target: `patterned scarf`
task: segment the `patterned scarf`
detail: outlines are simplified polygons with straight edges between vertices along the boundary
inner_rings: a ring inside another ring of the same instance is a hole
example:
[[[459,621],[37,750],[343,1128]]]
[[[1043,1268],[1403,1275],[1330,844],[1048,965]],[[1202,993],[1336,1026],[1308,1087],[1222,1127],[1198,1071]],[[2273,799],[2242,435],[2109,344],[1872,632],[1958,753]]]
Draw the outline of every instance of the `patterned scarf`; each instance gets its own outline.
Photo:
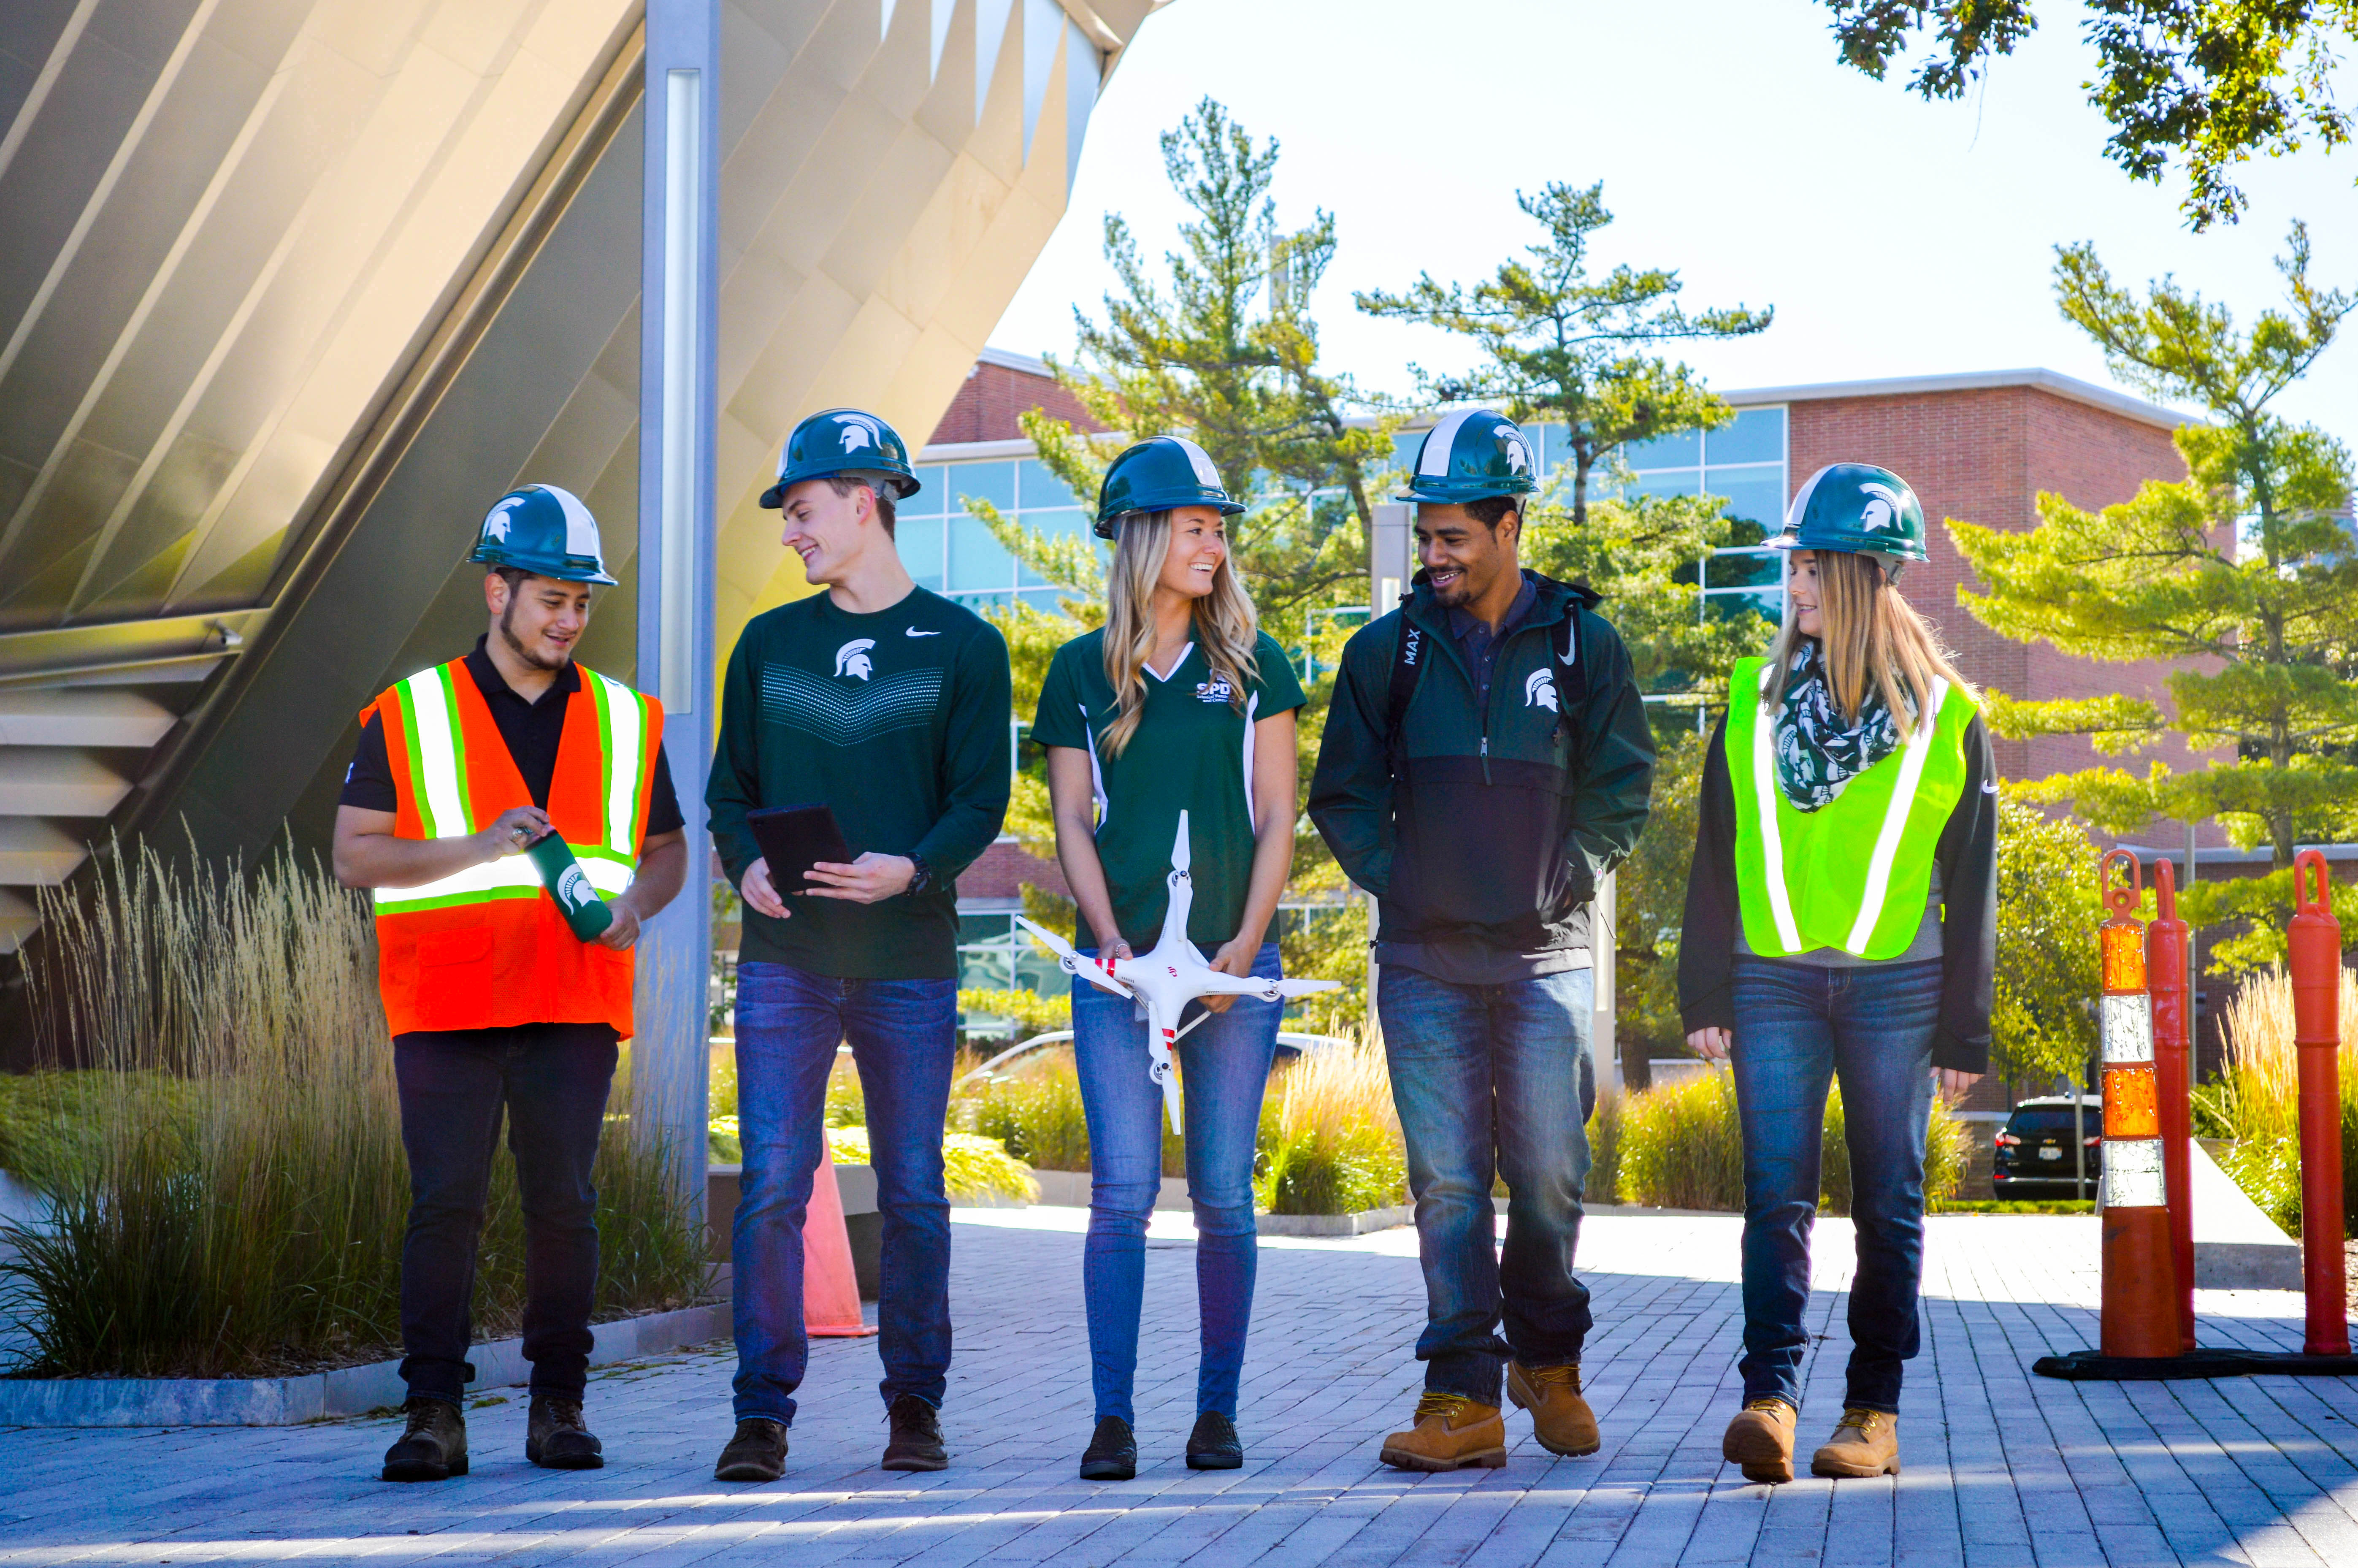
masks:
[[[1852,779],[1898,749],[1904,736],[1878,690],[1870,684],[1863,697],[1856,723],[1845,725],[1828,682],[1817,643],[1812,642],[1794,652],[1774,735],[1779,785],[1797,810],[1812,813],[1833,801]]]

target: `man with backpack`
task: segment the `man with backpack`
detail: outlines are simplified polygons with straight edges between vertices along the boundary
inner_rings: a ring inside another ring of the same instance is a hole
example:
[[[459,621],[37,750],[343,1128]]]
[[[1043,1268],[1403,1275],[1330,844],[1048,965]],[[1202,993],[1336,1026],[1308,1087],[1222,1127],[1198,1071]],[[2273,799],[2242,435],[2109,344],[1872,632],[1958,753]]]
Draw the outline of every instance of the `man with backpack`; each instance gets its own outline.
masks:
[[[1500,1381],[1550,1452],[1580,1455],[1601,1446],[1596,1421],[1580,1393],[1579,1356],[1591,1322],[1587,1291],[1571,1272],[1590,1156],[1585,1127],[1594,1103],[1592,963],[1612,963],[1610,945],[1592,946],[1589,906],[1600,879],[1628,857],[1647,819],[1655,746],[1620,636],[1593,611],[1600,596],[1520,568],[1523,499],[1537,488],[1530,442],[1515,423],[1486,410],[1452,413],[1424,436],[1410,491],[1421,569],[1405,601],[1356,633],[1346,646],[1309,799],[1310,815],[1348,875],[1379,900],[1378,1009],[1405,1143],[1428,1294],[1428,1325],[1416,1347],[1428,1370],[1411,1427],[1384,1440],[1383,1462],[1422,1472],[1505,1464]],[[1494,1249],[1493,1182],[1503,1176],[1510,1195],[1504,1254]]]

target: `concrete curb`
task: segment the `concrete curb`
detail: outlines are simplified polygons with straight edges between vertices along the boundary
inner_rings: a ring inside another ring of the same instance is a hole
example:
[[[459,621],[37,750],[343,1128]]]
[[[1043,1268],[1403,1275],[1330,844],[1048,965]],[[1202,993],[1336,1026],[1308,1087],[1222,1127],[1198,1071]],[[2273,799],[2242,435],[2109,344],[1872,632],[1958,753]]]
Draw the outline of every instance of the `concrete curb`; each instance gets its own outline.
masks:
[[[1089,1172],[1071,1172],[1034,1168],[1033,1174],[1041,1194],[1036,1201],[1044,1205],[1087,1207],[1091,1202],[1093,1173]],[[1157,1210],[1192,1212],[1192,1204],[1187,1195],[1185,1177],[1164,1176],[1153,1206]]]
[[[2198,1141],[2190,1147],[2190,1170],[2196,1289],[2299,1290],[2303,1285],[2301,1244],[2288,1236],[2217,1165],[2210,1150]]]
[[[1337,1216],[1262,1214],[1256,1217],[1256,1228],[1260,1235],[1294,1238],[1352,1237],[1409,1225],[1414,1213],[1412,1206],[1399,1206]]]
[[[400,1405],[407,1395],[395,1359],[317,1374],[279,1379],[0,1379],[0,1427],[154,1427],[290,1425]],[[723,1303],[596,1325],[590,1366],[611,1365],[725,1337],[731,1332],[730,1308]],[[469,1357],[477,1373],[469,1390],[525,1383],[531,1374],[518,1338],[476,1345]]]

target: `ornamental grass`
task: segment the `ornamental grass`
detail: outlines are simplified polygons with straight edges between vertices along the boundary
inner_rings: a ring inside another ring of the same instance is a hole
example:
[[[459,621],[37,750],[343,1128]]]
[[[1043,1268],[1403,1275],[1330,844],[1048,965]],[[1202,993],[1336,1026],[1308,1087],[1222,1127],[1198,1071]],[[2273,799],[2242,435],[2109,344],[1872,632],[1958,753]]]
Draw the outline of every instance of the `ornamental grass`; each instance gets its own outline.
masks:
[[[1256,1187],[1257,1204],[1269,1213],[1283,1215],[1344,1215],[1406,1204],[1406,1162],[1383,1048],[1363,1036],[1352,1044],[1304,1053],[1275,1072],[1263,1100]]]
[[[2284,968],[2277,966],[2247,979],[2228,1000],[2223,1014],[2226,1061],[2222,1074],[2191,1092],[2197,1133],[2234,1141],[2220,1162],[2221,1166],[2288,1235],[2299,1236],[2302,1223],[2299,1162],[2298,1059],[2291,981]],[[2345,1227],[2358,1226],[2358,979],[2346,968],[2340,972],[2338,1066]]]
[[[59,961],[45,978],[44,1013],[70,1021],[75,1063],[10,1082],[0,1100],[0,1162],[45,1195],[47,1220],[5,1233],[16,1256],[0,1266],[0,1310],[25,1326],[34,1347],[16,1371],[41,1376],[262,1377],[373,1359],[397,1350],[399,1253],[408,1198],[391,1049],[376,990],[373,927],[365,901],[284,851],[251,878],[212,868],[178,871],[145,850],[101,862],[89,900],[45,899],[44,925]],[[693,1300],[702,1278],[702,1236],[665,1178],[663,1152],[633,1137],[624,1071],[600,1141],[596,1168],[601,1243],[600,1318]],[[496,1159],[474,1305],[479,1332],[513,1333],[523,1308],[524,1227],[505,1150]]]
[[[1619,1194],[1624,1201],[1654,1206],[1736,1212],[1744,1209],[1743,1146],[1734,1074],[1724,1068],[1629,1097],[1620,1118]],[[1926,1136],[1925,1195],[1928,1205],[1952,1196],[1963,1181],[1968,1151],[1969,1132],[1936,1095],[1930,1114]],[[1829,1092],[1821,1145],[1819,1208],[1826,1214],[1847,1215],[1851,1206],[1850,1164],[1839,1086]],[[1590,1200],[1599,1201],[1592,1176]]]

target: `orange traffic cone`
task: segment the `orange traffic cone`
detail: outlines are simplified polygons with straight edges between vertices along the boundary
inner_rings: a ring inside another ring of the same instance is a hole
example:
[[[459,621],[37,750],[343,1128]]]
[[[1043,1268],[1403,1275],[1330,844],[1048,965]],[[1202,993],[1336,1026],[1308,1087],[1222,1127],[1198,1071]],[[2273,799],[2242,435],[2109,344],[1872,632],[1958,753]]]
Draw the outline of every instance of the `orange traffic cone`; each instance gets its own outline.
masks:
[[[860,1299],[841,1198],[831,1154],[823,1136],[821,1155],[803,1227],[806,1333],[814,1336],[856,1337],[874,1335],[879,1331],[863,1321]]]

